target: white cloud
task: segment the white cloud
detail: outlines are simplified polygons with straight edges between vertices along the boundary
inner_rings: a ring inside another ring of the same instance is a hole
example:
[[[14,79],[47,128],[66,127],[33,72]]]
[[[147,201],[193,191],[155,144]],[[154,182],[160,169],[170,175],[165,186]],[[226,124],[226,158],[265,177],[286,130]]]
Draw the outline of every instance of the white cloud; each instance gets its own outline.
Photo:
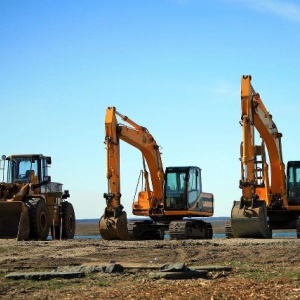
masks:
[[[253,9],[267,13],[271,13],[293,21],[300,22],[300,5],[291,1],[279,0],[230,0],[230,2],[236,2],[243,3],[250,7],[252,9]]]
[[[219,82],[212,90],[213,93],[218,96],[224,96],[230,98],[236,99],[236,97],[239,97],[240,93],[239,87],[235,86],[232,86],[232,85],[228,83],[223,81],[224,82]]]

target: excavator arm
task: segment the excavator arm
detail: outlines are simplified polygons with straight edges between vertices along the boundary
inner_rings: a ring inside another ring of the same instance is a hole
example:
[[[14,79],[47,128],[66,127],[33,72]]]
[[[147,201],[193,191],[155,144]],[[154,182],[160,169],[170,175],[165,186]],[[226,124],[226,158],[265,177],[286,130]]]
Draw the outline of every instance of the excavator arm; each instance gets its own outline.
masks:
[[[242,195],[240,201],[235,201],[231,213],[231,225],[233,233],[235,237],[263,237],[267,238],[272,236],[271,230],[268,223],[268,209],[287,206],[285,167],[282,157],[282,153],[281,140],[282,134],[278,132],[277,127],[272,118],[272,116],[265,107],[258,93],[256,93],[251,83],[251,75],[244,75],[241,80],[241,118],[242,132],[241,155],[241,174],[240,187],[242,190]],[[255,145],[255,129],[259,133],[261,140],[261,145]],[[266,147],[270,164],[270,172],[266,157],[265,149]]]
[[[132,127],[126,126],[120,123],[118,126],[119,135],[120,139],[138,149],[141,151],[144,163],[144,173],[146,185],[146,195],[150,210],[156,210],[157,212],[163,208],[163,195],[164,175],[163,166],[160,153],[159,148],[155,140],[145,127],[142,127],[138,125],[131,123]],[[148,172],[145,165],[145,161],[147,165],[150,175],[152,186],[150,189],[149,181]],[[128,121],[128,118],[125,119]]]
[[[278,205],[279,200],[284,207],[287,207],[285,167],[283,162],[281,140],[282,134],[278,132],[277,127],[272,118],[272,116],[265,107],[258,93],[257,94],[251,84],[251,76],[242,76],[241,87],[241,106],[242,114],[241,118],[242,130],[241,162],[242,166],[242,175],[240,187],[242,188],[242,196],[244,201],[250,201],[255,198],[265,201],[267,206]],[[255,145],[254,132],[255,128],[260,135],[262,141],[262,145]],[[266,145],[270,163],[270,183],[268,173],[268,165],[266,161],[264,151]],[[260,160],[257,158],[261,156]]]
[[[121,203],[121,196],[120,187],[121,183],[120,174],[120,139],[141,151],[143,158],[146,162],[149,170],[153,188],[153,192],[150,188],[148,175],[145,171],[146,190],[143,196],[146,196],[147,208],[158,211],[163,209],[163,190],[164,176],[163,167],[159,150],[159,146],[157,145],[155,140],[145,127],[140,126],[127,117],[117,112],[115,107],[108,107],[106,111],[105,126],[105,130],[106,134],[105,139],[107,158],[107,170],[108,192],[103,195],[106,200],[106,206],[104,214],[101,218],[99,224],[100,233],[103,238],[108,240],[117,239],[125,240],[129,238],[127,228],[127,217],[125,212]],[[118,123],[117,116],[119,116],[123,121],[127,122],[130,126]]]
[[[129,238],[127,228],[127,215],[121,204],[120,181],[120,155],[119,138],[117,128],[118,125],[115,113],[115,107],[110,107],[106,110],[105,125],[105,138],[107,161],[107,170],[106,175],[108,182],[108,192],[103,194],[106,201],[106,205],[104,215],[100,218],[99,227],[100,235],[107,240],[128,240]]]
[[[244,75],[241,81],[241,119],[242,131],[241,154],[241,174],[240,187],[242,191],[242,195],[239,201],[234,201],[233,207],[231,213],[231,226],[226,225],[229,238],[232,231],[233,237],[259,237],[268,238],[272,237],[272,229],[297,229],[300,233],[300,221],[297,226],[297,219],[300,213],[300,207],[297,198],[293,198],[298,192],[298,183],[293,175],[300,166],[300,161],[288,162],[287,173],[285,173],[285,165],[283,162],[281,140],[282,136],[273,120],[272,116],[267,110],[260,97],[251,84],[251,75]],[[259,134],[261,142],[260,145],[255,144],[255,130]],[[287,174],[289,182],[287,186]]]

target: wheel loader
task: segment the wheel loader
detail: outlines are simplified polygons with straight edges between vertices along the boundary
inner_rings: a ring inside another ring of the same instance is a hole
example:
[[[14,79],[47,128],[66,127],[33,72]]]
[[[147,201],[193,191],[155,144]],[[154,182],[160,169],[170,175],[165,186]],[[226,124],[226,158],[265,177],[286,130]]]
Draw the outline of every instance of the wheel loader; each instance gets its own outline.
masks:
[[[70,195],[68,190],[62,190],[62,183],[51,182],[51,178],[48,174],[48,168],[51,163],[51,157],[40,154],[22,154],[7,156],[3,155],[0,165],[2,172],[2,182],[0,182],[0,239],[7,239],[14,238],[17,240],[47,240],[49,235],[49,230],[53,239],[73,239],[75,232],[75,214],[73,206],[70,202],[66,200]]]

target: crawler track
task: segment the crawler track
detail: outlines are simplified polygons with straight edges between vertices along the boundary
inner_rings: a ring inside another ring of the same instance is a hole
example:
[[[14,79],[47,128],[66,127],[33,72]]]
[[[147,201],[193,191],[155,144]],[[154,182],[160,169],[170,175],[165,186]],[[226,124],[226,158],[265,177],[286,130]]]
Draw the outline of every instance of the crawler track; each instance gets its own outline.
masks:
[[[191,221],[187,220],[181,220],[179,221],[172,221],[170,224],[169,229],[170,239],[178,239],[176,240],[183,239],[212,239],[213,233],[212,227],[211,223],[208,223],[201,220],[195,220]]]

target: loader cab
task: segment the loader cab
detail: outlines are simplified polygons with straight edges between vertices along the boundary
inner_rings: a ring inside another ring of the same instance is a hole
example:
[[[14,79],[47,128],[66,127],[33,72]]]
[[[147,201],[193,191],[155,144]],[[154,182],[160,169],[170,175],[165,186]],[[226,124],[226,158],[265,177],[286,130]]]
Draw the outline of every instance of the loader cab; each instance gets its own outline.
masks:
[[[287,164],[287,187],[288,205],[300,205],[300,161],[289,161]]]
[[[50,176],[48,176],[48,165],[51,164],[51,158],[46,156],[40,155],[14,155],[4,158],[7,162],[7,174],[6,183],[31,183],[34,179],[35,183],[41,183],[46,181],[50,181]]]
[[[201,169],[197,167],[167,167],[165,174],[164,199],[165,210],[185,210],[190,208],[194,206],[199,196],[202,191],[201,176]]]

